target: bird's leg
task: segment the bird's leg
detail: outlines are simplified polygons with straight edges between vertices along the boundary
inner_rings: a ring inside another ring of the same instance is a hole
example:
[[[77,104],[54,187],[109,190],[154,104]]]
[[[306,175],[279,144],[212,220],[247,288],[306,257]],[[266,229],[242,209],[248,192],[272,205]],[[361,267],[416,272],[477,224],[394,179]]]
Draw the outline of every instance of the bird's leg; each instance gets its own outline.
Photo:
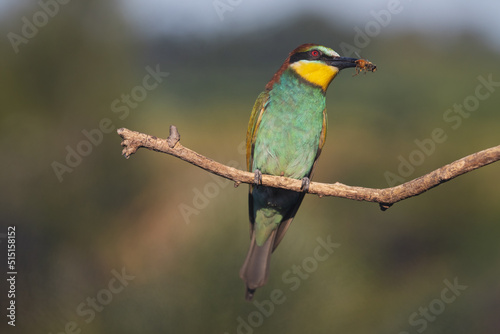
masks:
[[[256,185],[261,185],[262,183],[262,173],[259,169],[255,169],[254,174],[255,172],[254,183]]]
[[[310,183],[311,181],[308,177],[304,177],[302,180],[301,190],[304,192],[308,192],[309,190]]]

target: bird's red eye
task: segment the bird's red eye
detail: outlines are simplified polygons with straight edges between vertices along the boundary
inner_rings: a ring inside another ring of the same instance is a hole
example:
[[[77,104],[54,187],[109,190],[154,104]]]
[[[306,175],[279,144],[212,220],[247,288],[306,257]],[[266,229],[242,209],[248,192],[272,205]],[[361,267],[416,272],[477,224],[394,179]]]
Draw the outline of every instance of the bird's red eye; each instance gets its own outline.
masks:
[[[312,50],[310,53],[312,57],[318,57],[320,56],[320,52],[317,50]]]

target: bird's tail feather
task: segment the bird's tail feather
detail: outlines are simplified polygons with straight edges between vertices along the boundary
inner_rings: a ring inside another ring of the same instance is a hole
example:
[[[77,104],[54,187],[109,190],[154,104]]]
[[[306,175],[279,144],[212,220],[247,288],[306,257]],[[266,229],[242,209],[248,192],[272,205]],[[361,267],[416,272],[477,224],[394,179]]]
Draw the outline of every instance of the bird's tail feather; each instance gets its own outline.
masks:
[[[265,285],[268,279],[270,258],[273,248],[276,232],[274,230],[266,241],[263,246],[257,246],[255,238],[255,233],[252,233],[251,245],[244,263],[240,271],[240,277],[245,281],[247,289],[246,294],[246,298],[248,301],[252,300],[255,290],[259,287]]]

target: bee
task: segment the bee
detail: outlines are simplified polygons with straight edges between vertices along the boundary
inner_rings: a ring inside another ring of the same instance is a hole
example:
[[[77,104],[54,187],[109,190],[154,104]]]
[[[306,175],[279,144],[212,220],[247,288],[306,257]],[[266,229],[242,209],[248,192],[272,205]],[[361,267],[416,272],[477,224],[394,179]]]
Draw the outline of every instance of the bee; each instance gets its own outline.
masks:
[[[352,76],[355,76],[362,72],[363,70],[366,74],[367,71],[371,71],[372,72],[376,71],[377,66],[368,61],[363,59],[360,59],[356,61],[356,68],[355,66],[356,73]]]

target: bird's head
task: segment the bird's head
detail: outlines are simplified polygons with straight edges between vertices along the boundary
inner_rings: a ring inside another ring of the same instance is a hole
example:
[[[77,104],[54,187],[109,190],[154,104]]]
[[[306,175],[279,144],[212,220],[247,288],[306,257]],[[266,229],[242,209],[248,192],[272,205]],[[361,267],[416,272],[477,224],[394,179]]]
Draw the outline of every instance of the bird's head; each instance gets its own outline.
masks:
[[[340,70],[351,67],[357,67],[359,59],[342,57],[332,49],[316,44],[308,43],[300,46],[293,50],[289,55],[282,66],[265,88],[271,89],[274,83],[278,82],[283,72],[289,68],[291,69],[302,78],[311,84],[321,87],[325,92],[330,83]]]

